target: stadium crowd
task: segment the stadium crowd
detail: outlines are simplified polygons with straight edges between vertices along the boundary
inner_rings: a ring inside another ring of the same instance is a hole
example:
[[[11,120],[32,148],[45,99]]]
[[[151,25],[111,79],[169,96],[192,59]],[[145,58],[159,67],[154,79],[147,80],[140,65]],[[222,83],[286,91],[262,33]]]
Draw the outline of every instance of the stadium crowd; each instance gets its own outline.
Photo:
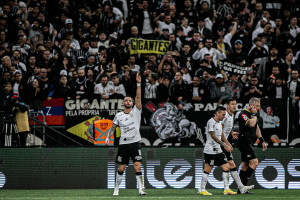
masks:
[[[230,97],[248,99],[254,97],[263,98],[290,99],[291,110],[296,114],[293,120],[299,126],[299,112],[300,84],[299,76],[300,52],[300,2],[296,0],[275,0],[271,1],[247,0],[100,0],[29,0],[25,1],[11,0],[0,1],[0,72],[1,80],[0,108],[2,111],[6,100],[15,93],[34,110],[41,110],[42,102],[54,98],[76,99],[111,98],[122,98],[127,95],[135,96],[136,85],[135,80],[135,73],[140,72],[142,76],[142,98],[147,99],[156,99],[160,101],[169,101],[177,105],[184,101],[193,102],[215,101],[222,104]],[[149,54],[130,55],[130,38],[150,39],[170,41],[169,51],[163,55]],[[238,66],[248,66],[247,74],[230,73],[222,68],[223,60]]]

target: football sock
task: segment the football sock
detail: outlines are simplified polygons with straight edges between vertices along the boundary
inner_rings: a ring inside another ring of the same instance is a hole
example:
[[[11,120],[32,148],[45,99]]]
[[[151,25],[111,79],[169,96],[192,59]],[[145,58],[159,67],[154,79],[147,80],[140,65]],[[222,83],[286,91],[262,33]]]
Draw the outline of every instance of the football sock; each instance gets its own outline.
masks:
[[[237,172],[236,168],[234,168],[230,170],[231,175],[234,180],[239,188],[243,187],[243,185],[240,178],[239,174]]]
[[[202,175],[202,178],[200,187],[200,191],[201,191],[205,190],[207,181],[209,175],[210,174],[204,171]]]
[[[247,180],[246,171],[240,170],[240,174],[239,174],[241,181],[243,185],[247,185]]]
[[[123,175],[124,172],[120,172],[118,169],[118,172],[116,176],[116,187],[120,187],[119,186],[121,183]]]
[[[138,184],[139,190],[142,190],[143,188],[143,177],[141,172],[136,172],[136,179]]]
[[[252,174],[255,170],[250,167],[248,167],[246,171],[246,178],[247,182],[248,182]]]
[[[228,190],[229,188],[229,171],[223,171],[222,176],[224,183],[224,190]]]

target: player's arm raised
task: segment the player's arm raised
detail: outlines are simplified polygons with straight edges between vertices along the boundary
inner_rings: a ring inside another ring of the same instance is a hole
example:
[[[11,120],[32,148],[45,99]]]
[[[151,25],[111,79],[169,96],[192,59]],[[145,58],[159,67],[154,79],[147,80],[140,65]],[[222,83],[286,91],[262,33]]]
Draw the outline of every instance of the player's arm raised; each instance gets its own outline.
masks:
[[[215,134],[215,132],[209,132],[211,135],[213,140],[224,147],[229,153],[230,151],[230,147],[228,146],[220,140],[218,138]]]
[[[137,88],[136,92],[135,103],[136,107],[140,110],[142,109],[141,96],[141,78],[139,73],[137,73],[136,76]]]
[[[105,141],[105,145],[108,146],[109,142],[109,138],[113,135],[117,125],[115,124],[113,124],[107,136]]]

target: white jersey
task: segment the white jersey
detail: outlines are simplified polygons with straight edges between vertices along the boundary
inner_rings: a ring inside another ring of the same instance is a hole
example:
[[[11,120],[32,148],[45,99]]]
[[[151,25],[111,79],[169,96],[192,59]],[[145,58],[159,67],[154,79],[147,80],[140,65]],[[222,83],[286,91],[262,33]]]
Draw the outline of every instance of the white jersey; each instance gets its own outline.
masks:
[[[214,132],[216,136],[219,140],[221,140],[222,132],[222,126],[221,122],[217,122],[214,118],[211,118],[207,123],[206,134],[206,138],[207,138],[204,149],[204,153],[209,154],[218,154],[223,152],[219,143],[215,142],[212,137],[210,132]]]
[[[137,142],[141,140],[141,137],[139,129],[140,129],[141,114],[141,110],[139,110],[135,105],[132,110],[131,110],[129,114],[124,113],[123,111],[116,114],[114,119],[113,122],[114,124],[119,126],[121,131],[121,134],[119,142],[120,145],[124,144],[128,144]]]
[[[230,115],[226,109],[226,115],[222,122],[223,128],[223,132],[226,139],[228,139],[228,135],[229,136],[233,126],[234,122],[233,115]]]

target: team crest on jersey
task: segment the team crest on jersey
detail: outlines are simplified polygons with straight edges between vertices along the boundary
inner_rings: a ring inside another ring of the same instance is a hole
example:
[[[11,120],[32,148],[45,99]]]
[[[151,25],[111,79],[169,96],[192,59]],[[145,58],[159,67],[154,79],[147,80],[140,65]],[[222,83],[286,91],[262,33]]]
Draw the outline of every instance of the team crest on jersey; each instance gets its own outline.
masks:
[[[174,104],[170,103],[165,103],[162,108],[160,108],[153,113],[150,119],[150,122],[155,131],[161,139],[165,140],[166,139],[174,137],[178,137],[179,142],[181,138],[186,138],[190,137],[195,134],[197,127],[195,123],[186,118],[186,117],[183,113],[183,111],[187,111],[191,109],[193,107],[191,103],[184,104],[183,109],[179,110]]]
[[[104,130],[108,127],[108,123],[100,123],[100,127],[103,131]]]

